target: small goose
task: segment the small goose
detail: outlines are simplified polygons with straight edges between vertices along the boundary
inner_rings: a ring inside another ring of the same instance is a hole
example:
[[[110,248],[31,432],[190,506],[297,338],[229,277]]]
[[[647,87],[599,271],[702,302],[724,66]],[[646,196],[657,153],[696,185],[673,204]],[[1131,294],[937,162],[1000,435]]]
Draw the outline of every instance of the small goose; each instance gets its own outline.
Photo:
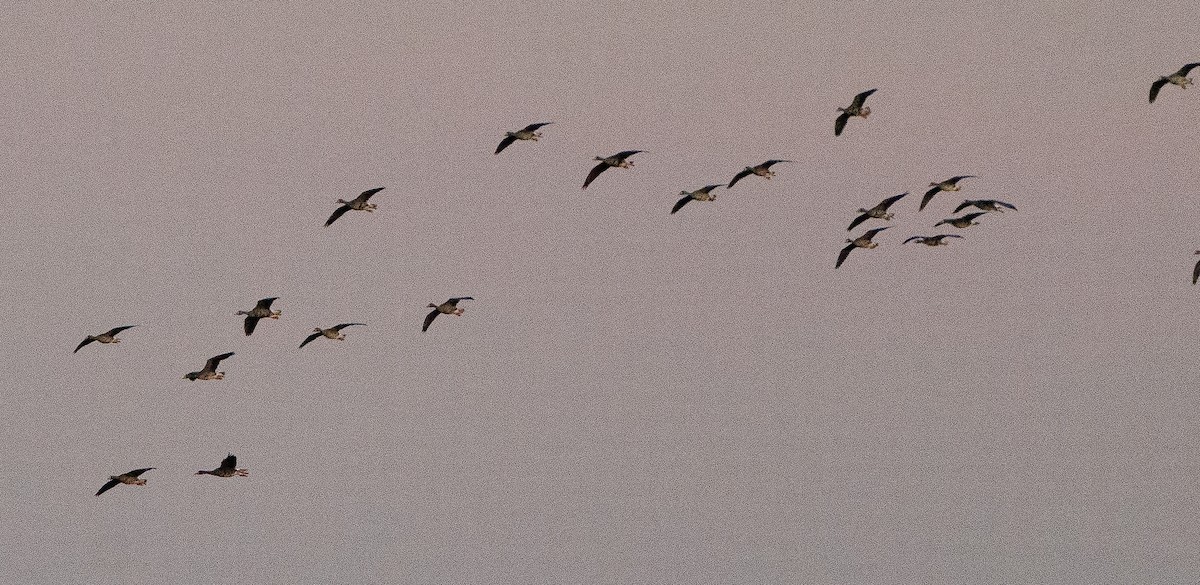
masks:
[[[719,187],[724,186],[724,184],[715,184],[706,186],[691,192],[681,191],[680,193],[683,197],[675,204],[670,213],[673,214],[680,210],[685,205],[692,200],[701,201],[715,201],[717,195],[710,192]]]
[[[1154,103],[1160,90],[1168,83],[1174,84],[1184,89],[1188,88],[1194,81],[1186,76],[1193,68],[1200,66],[1200,62],[1183,65],[1178,71],[1167,76],[1161,77],[1151,85],[1149,97],[1149,103]]]
[[[109,331],[95,335],[87,335],[85,339],[76,347],[73,353],[76,353],[83,347],[94,341],[106,344],[113,343],[118,343],[122,341],[114,336],[125,330],[135,327],[136,325],[129,326],[122,326],[111,329]]]
[[[841,250],[835,265],[835,269],[839,267],[846,259],[851,251],[857,248],[865,248],[869,249],[877,247],[879,245],[871,240],[873,237],[883,230],[888,229],[893,226],[885,226],[869,230],[855,239],[847,239],[848,245]]]
[[[229,352],[209,358],[206,362],[202,370],[185,374],[184,378],[192,381],[199,380],[220,380],[224,378],[226,372],[217,372],[216,368],[221,361],[234,355],[234,352]]]
[[[431,303],[426,306],[434,309],[425,318],[422,328],[422,332],[426,331],[436,317],[440,314],[446,314],[450,315],[461,316],[466,309],[456,307],[458,302],[464,300],[475,300],[471,297],[467,296],[465,297],[458,297],[450,298],[445,302],[439,305]]]
[[[641,150],[626,150],[608,157],[594,157],[594,160],[602,161],[591,169],[585,180],[582,188],[586,189],[591,182],[606,170],[613,167],[624,168],[631,168],[635,164],[627,158],[635,154],[645,152]]]
[[[498,154],[510,145],[517,140],[526,140],[537,141],[543,134],[535,131],[546,125],[552,124],[552,122],[545,122],[543,123],[534,123],[514,132],[506,132],[506,136],[499,144],[494,153]]]
[[[326,228],[347,212],[351,210],[372,212],[378,207],[374,204],[367,203],[371,196],[384,189],[384,186],[363,191],[355,199],[348,201],[341,199],[336,201],[342,205],[334,211],[325,223]]]
[[[775,176],[775,172],[769,170],[771,166],[780,163],[790,163],[795,161],[779,159],[771,159],[753,167],[746,167],[740,172],[726,185],[730,189],[740,180],[752,174],[758,176],[768,179],[768,180]]]
[[[1193,270],[1193,275],[1192,282],[1194,286],[1200,278],[1200,261],[1197,262]],[[1200,251],[1196,251],[1195,254],[1200,256]]]
[[[211,470],[201,470],[196,472],[195,475],[211,475],[226,478],[235,476],[242,477],[247,477],[249,470],[244,468],[240,469],[236,467],[237,463],[237,457],[230,452],[223,460],[218,468]]]
[[[975,225],[979,225],[979,222],[972,221],[975,219],[987,213],[987,212],[974,212],[958,218],[946,218],[934,224],[934,228],[945,223],[957,228],[966,228]]]
[[[147,480],[137,477],[143,473],[157,468],[152,467],[133,470],[125,473],[109,477],[109,481],[103,485],[95,495],[99,496],[110,489],[120,484],[143,486],[147,484]]]
[[[835,136],[840,136],[846,124],[851,117],[861,117],[865,119],[871,114],[871,109],[864,106],[866,99],[878,89],[870,89],[856,95],[848,108],[837,108],[837,111],[842,112],[835,121]]]
[[[269,307],[278,297],[260,299],[250,311],[237,311],[234,315],[246,315],[244,323],[244,332],[246,336],[251,335],[255,329],[258,321],[263,318],[269,318],[278,320],[281,314],[281,310],[273,310]]]
[[[346,336],[340,333],[341,329],[350,326],[365,326],[365,323],[342,323],[329,328],[314,328],[314,332],[304,339],[299,347],[302,348],[306,345],[319,337],[323,336],[330,339],[341,341],[345,340]]]
[[[893,204],[907,195],[908,191],[885,199],[871,209],[860,208],[856,211],[861,214],[853,220],[846,230],[849,231],[858,225],[871,218],[882,219],[889,222],[895,215],[887,212],[888,208]]]
[[[966,200],[955,209],[952,213],[957,213],[970,206],[973,206],[984,211],[1003,213],[1003,207],[1015,211],[1018,209],[1011,204],[1002,201],[985,199],[979,200]]]
[[[931,188],[925,194],[919,207],[919,211],[923,209],[937,193],[944,191],[960,191],[961,187],[956,184],[964,178],[975,178],[975,176],[967,175],[955,176],[943,181],[936,183],[930,183]]]
[[[915,242],[932,247],[948,245],[948,242],[943,241],[944,238],[962,238],[962,235],[946,234],[941,234],[933,236],[914,236],[909,238],[902,242],[902,244],[906,244],[910,242]]]

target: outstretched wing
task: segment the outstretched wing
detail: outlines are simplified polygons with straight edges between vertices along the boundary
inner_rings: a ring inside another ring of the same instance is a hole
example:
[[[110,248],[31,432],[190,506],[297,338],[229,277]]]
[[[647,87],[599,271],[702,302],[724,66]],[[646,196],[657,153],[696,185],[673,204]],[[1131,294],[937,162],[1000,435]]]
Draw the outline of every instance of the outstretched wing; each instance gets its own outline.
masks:
[[[877,207],[883,210],[887,209],[896,202],[909,194],[907,191],[898,195],[884,199]]]
[[[461,297],[455,297],[449,298],[447,302],[452,304],[457,304],[458,301],[465,300],[474,300],[473,297],[467,296],[463,296]]]
[[[926,239],[925,237],[921,236],[913,236],[903,241],[902,244],[906,244],[915,241],[922,241]]]
[[[852,101],[851,108],[861,108],[864,104],[867,98],[878,89],[873,89],[867,90],[856,95]]]
[[[244,324],[244,332],[246,336],[251,335],[255,329],[257,324],[260,318],[258,317],[248,315],[245,319]]]
[[[1192,282],[1194,286],[1200,278],[1200,261],[1198,261],[1194,268]]]
[[[1161,78],[1152,83],[1150,90],[1149,99],[1149,103],[1154,103],[1160,90],[1169,81],[1165,78]]]
[[[94,340],[92,337],[87,337],[76,347],[73,353],[77,353],[81,348],[93,342]]]
[[[966,220],[971,221],[987,213],[988,212],[977,212],[975,213],[968,214],[960,218]]]
[[[673,207],[670,212],[670,214],[674,214],[678,211],[694,198],[690,194],[681,198]]]
[[[352,208],[348,205],[342,205],[334,211],[324,224],[325,227],[327,227],[333,223],[348,211]]]
[[[278,297],[270,297],[261,299],[257,302],[255,308],[258,309],[269,310],[271,305]]]
[[[495,154],[499,154],[503,150],[516,141],[516,137],[511,135],[507,135],[499,144],[494,153]]]
[[[939,186],[934,186],[927,191],[924,195],[920,205],[918,211],[923,210],[924,208],[941,189]]]
[[[1013,205],[1006,202],[995,200],[997,201],[993,201],[994,204],[1016,211],[1018,209]]]
[[[105,333],[110,336],[114,336],[125,330],[130,329],[137,326],[133,325],[128,326],[122,326],[114,328]]]
[[[788,162],[795,162],[790,160],[776,159],[772,159],[766,161],[758,166],[764,169],[768,169],[775,164],[779,163]]]
[[[625,151],[621,151],[612,156],[620,160],[623,160],[634,154],[640,153],[645,151],[639,150],[629,150]]]
[[[311,334],[303,340],[299,347],[302,348],[309,343],[322,335],[323,334],[319,331]]]
[[[215,372],[218,365],[221,361],[235,354],[232,352],[226,353],[211,357],[207,360],[203,371],[213,371]]]
[[[707,185],[701,188],[696,190],[695,193],[701,193],[705,194],[709,193],[713,190],[725,185],[723,184],[713,184],[711,185]]]
[[[975,205],[976,201],[972,200],[964,200],[964,202],[957,206],[952,213],[958,213],[964,209],[971,206]]]
[[[594,167],[589,173],[586,178],[582,188],[586,189],[590,183],[602,173],[610,167],[607,163],[601,162]]]
[[[869,240],[876,236],[880,232],[890,228],[891,226],[884,226],[882,227],[874,228],[864,233],[861,237],[865,237]]]
[[[736,174],[734,178],[726,185],[727,189],[731,188],[739,181],[743,178],[748,176],[753,173],[748,167],[742,171]]]
[[[521,130],[524,132],[532,132],[544,126],[552,124],[552,122],[545,122],[543,123],[533,123],[528,125]]]
[[[844,112],[839,115],[835,121],[835,136],[840,136],[843,131],[850,116],[850,115]]]
[[[865,221],[870,218],[869,214],[864,213],[855,218],[848,227],[847,230],[848,232]]]
[[[355,200],[363,203],[367,202],[372,196],[385,188],[386,187],[379,187],[364,191],[357,196]]]
[[[951,184],[955,184],[959,181],[966,178],[975,178],[975,176],[969,175],[964,175],[960,176],[955,176],[943,182]]]
[[[218,469],[221,470],[234,470],[237,464],[237,460],[236,456],[230,453],[222,461]]]
[[[837,261],[835,265],[835,269],[841,266],[848,256],[851,251],[856,247],[854,244],[849,244],[841,250],[838,256]]]
[[[366,325],[363,323],[343,323],[337,325],[333,327],[333,329],[339,331],[344,328],[349,326],[360,325]]]
[[[1195,67],[1200,66],[1200,62],[1183,65],[1178,71],[1176,75],[1185,76]]]
[[[435,318],[438,316],[439,312],[436,308],[427,315],[424,321],[422,328],[422,332],[426,332],[429,327]]]
[[[120,483],[119,481],[111,479],[103,485],[95,494],[97,497],[114,487]]]

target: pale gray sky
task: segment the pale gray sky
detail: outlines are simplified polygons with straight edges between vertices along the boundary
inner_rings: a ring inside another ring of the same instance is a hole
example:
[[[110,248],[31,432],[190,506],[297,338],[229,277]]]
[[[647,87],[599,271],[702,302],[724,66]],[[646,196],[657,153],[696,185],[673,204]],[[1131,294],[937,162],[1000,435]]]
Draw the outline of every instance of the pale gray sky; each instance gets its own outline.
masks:
[[[1199,415],[1193,286],[1200,90],[1168,86],[1152,106],[1145,99],[1154,79],[1199,58],[1196,2],[849,2],[364,2],[319,8],[289,3],[17,4],[0,11],[2,178],[8,211],[0,220],[0,314],[13,338],[0,355],[3,387],[0,572],[17,582],[328,583],[1193,583],[1200,570]],[[1010,200],[1021,211],[986,217],[944,248],[904,245],[969,197]],[[834,271],[853,210],[906,190],[893,227]],[[669,217],[679,191],[719,182],[769,157],[795,159],[770,182],[754,177]],[[872,116],[833,138],[835,109],[872,86]],[[376,214],[353,213],[322,229],[337,200],[382,185]],[[593,156],[644,148],[633,170],[610,170],[581,192]],[[236,312],[272,295],[283,315],[244,338]],[[421,335],[425,304],[463,294],[477,298]],[[544,139],[491,154],[505,131],[550,119]],[[979,175],[917,214],[926,183],[959,174]],[[312,327],[363,320],[344,340],[296,347]],[[92,496],[108,475],[150,465],[147,484]],[[230,451],[252,472],[249,478],[194,477]],[[181,376],[228,350],[223,382],[187,382]],[[72,350],[85,335],[126,324],[123,343]]]

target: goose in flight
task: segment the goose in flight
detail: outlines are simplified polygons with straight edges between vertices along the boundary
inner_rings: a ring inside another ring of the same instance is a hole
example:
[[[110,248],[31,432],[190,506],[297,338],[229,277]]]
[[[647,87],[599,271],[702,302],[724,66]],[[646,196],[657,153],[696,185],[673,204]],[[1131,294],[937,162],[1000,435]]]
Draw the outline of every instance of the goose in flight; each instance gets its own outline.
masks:
[[[718,187],[725,186],[722,184],[713,184],[701,188],[691,192],[681,191],[682,198],[677,201],[669,214],[673,214],[680,210],[685,205],[692,200],[701,201],[715,201],[717,195],[710,192]]]
[[[847,244],[839,253],[834,269],[839,268],[846,259],[851,251],[857,248],[865,248],[869,249],[877,247],[878,243],[873,242],[872,238],[880,232],[893,226],[885,226],[869,230],[855,239],[846,239]]]
[[[984,211],[1003,213],[1004,208],[1015,211],[1018,209],[1011,204],[1001,201],[995,200],[983,199],[981,200],[966,200],[955,209],[952,213],[957,213],[970,206],[973,206]]]
[[[925,206],[929,203],[936,194],[943,191],[959,191],[963,188],[956,184],[963,179],[968,178],[975,178],[975,176],[967,175],[955,176],[937,183],[930,183],[930,188],[925,194],[919,207],[918,211],[923,210]]]
[[[1160,77],[1158,80],[1152,83],[1149,96],[1149,103],[1154,103],[1160,90],[1168,83],[1176,85],[1184,89],[1188,88],[1193,83],[1193,79],[1185,76],[1194,68],[1200,66],[1200,62],[1185,64],[1177,71],[1167,76]]]
[[[933,236],[914,236],[909,238],[902,242],[902,244],[906,244],[910,242],[915,242],[932,247],[948,245],[948,242],[943,241],[944,238],[963,238],[959,235],[949,234],[941,234]]]
[[[499,144],[494,153],[498,154],[510,145],[517,140],[526,140],[537,141],[543,134],[536,131],[540,128],[547,125],[552,124],[552,122],[545,122],[543,123],[534,123],[514,132],[506,132],[506,136]]]
[[[889,222],[895,215],[887,212],[888,208],[899,200],[908,195],[908,191],[885,199],[872,208],[868,209],[861,208],[856,211],[861,214],[854,219],[848,227],[847,231],[851,230],[868,219],[873,218],[882,219]]]
[[[371,204],[367,201],[375,194],[385,188],[380,187],[364,191],[355,198],[349,201],[338,199],[336,203],[343,204],[333,212],[324,225],[327,227],[333,223],[348,211],[352,210],[372,212],[377,208],[376,204]]]
[[[241,469],[237,468],[237,457],[230,452],[222,461],[218,468],[211,470],[203,470],[197,471],[195,475],[211,475],[226,478],[235,476],[244,477],[248,476],[249,470],[244,468]]]
[[[1193,270],[1193,275],[1192,282],[1194,286],[1200,278],[1200,261],[1197,262]],[[1200,256],[1200,251],[1196,251],[1195,254]]]
[[[450,315],[461,316],[466,309],[456,307],[458,302],[464,300],[475,300],[471,297],[468,296],[464,297],[458,297],[450,298],[445,302],[439,305],[431,303],[426,306],[433,308],[434,310],[427,314],[422,327],[422,332],[427,331],[434,319],[440,314],[446,314]]]
[[[775,172],[769,170],[771,166],[780,163],[790,163],[795,161],[778,159],[771,159],[753,167],[746,167],[735,176],[726,186],[731,189],[737,182],[751,174],[769,179],[775,176]]]
[[[109,481],[104,484],[95,495],[99,496],[110,489],[120,484],[144,486],[148,481],[137,477],[147,471],[156,469],[152,467],[133,470],[125,473],[109,477]]]
[[[974,212],[958,218],[946,218],[934,224],[934,228],[945,223],[957,228],[966,228],[975,225],[979,225],[979,222],[972,221],[988,212]]]
[[[244,323],[244,332],[246,336],[252,335],[259,320],[263,318],[269,318],[278,320],[281,314],[281,310],[271,310],[270,305],[279,297],[272,297],[259,300],[253,308],[248,311],[237,311],[234,315],[246,315]]]
[[[217,372],[216,368],[221,361],[234,355],[233,351],[208,358],[202,370],[185,374],[184,378],[192,381],[199,380],[220,380],[224,378],[226,372]]]
[[[626,150],[607,157],[595,157],[593,159],[601,162],[593,167],[586,178],[582,188],[586,189],[591,182],[606,170],[613,167],[624,168],[630,168],[634,166],[634,162],[626,159],[637,153],[646,152],[641,150]]]
[[[95,335],[87,335],[85,339],[78,344],[73,353],[77,353],[81,348],[95,341],[106,344],[113,343],[118,343],[122,341],[115,336],[125,330],[135,327],[135,325],[128,326],[122,326],[111,329],[109,331]]]
[[[869,96],[874,93],[878,89],[871,89],[860,93],[855,96],[851,104],[846,108],[837,108],[837,111],[843,112],[835,119],[835,136],[840,136],[848,121],[852,117],[861,117],[865,119],[870,115],[871,111],[870,107],[864,107],[864,103]]]
[[[319,337],[323,336],[330,339],[341,341],[345,340],[346,336],[340,333],[341,329],[351,326],[366,326],[362,323],[342,323],[329,328],[314,328],[313,332],[303,340],[299,347],[302,348],[306,345]]]

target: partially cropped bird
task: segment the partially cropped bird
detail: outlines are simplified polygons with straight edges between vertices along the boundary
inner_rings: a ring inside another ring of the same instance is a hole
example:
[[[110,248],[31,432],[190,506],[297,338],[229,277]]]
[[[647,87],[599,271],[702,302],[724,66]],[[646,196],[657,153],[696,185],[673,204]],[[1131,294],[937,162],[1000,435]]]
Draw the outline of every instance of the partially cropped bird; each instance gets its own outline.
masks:
[[[260,299],[253,308],[248,311],[238,310],[234,315],[246,315],[244,323],[244,332],[247,337],[253,333],[258,322],[261,318],[279,319],[281,312],[280,310],[271,310],[271,305],[278,297],[265,298]]]
[[[234,355],[234,351],[210,357],[206,362],[204,367],[199,371],[188,373],[184,375],[184,379],[193,380],[220,380],[224,378],[226,372],[217,372],[216,368],[221,361]]]
[[[324,224],[326,228],[333,223],[348,211],[352,210],[372,212],[377,208],[376,204],[367,203],[371,196],[384,189],[384,187],[380,187],[364,191],[355,198],[348,201],[339,198],[336,203],[343,204],[334,211]]]
[[[966,200],[954,209],[953,213],[957,213],[968,207],[973,206],[984,211],[1003,213],[1004,208],[1015,211],[1018,209],[1011,204],[997,200],[984,199],[980,200]]]
[[[95,495],[98,496],[112,488],[120,484],[144,486],[148,482],[144,479],[140,479],[138,476],[147,471],[155,469],[153,466],[149,468],[145,468],[133,470],[125,473],[109,477],[109,481],[104,484]]]
[[[860,93],[855,96],[849,107],[836,109],[842,113],[835,119],[835,136],[840,136],[848,121],[852,117],[858,117],[867,118],[871,113],[871,109],[864,106],[866,99],[878,89],[871,89]]]
[[[1160,77],[1159,79],[1152,83],[1149,96],[1149,103],[1154,103],[1160,90],[1168,83],[1176,85],[1184,89],[1188,88],[1193,82],[1192,78],[1186,77],[1189,72],[1195,67],[1200,66],[1200,62],[1185,64],[1177,71],[1169,75]]]
[[[1194,286],[1200,278],[1200,261],[1197,262],[1193,270],[1193,275],[1192,282]],[[1200,256],[1200,251],[1196,251],[1195,254]]]
[[[732,180],[727,184],[727,188],[731,188],[742,179],[752,174],[758,176],[768,179],[768,180],[775,176],[775,172],[771,171],[770,167],[779,163],[789,163],[795,161],[779,159],[771,159],[752,167],[746,167],[734,176]]]
[[[211,475],[226,478],[235,476],[242,477],[248,476],[249,470],[244,468],[237,468],[237,457],[230,452],[222,461],[218,468],[211,470],[203,470],[197,471],[195,475]]]
[[[713,190],[725,184],[712,184],[690,192],[686,191],[679,192],[682,196],[673,207],[670,214],[674,214],[689,202],[693,200],[700,201],[715,201],[717,195],[710,192]]]
[[[540,128],[547,125],[552,124],[552,122],[543,122],[541,123],[532,123],[521,129],[514,132],[506,132],[505,138],[501,141],[496,149],[494,154],[498,154],[510,145],[517,140],[522,140],[537,141],[543,134],[536,131]]]
[[[871,229],[854,239],[847,239],[848,245],[841,250],[839,254],[835,265],[835,269],[839,267],[846,259],[851,251],[857,248],[865,248],[869,249],[877,247],[878,243],[873,242],[872,238],[880,232],[893,226],[882,227]]]
[[[422,332],[426,332],[434,319],[440,314],[444,314],[460,316],[464,313],[465,309],[456,307],[458,302],[464,300],[474,300],[472,297],[467,296],[463,297],[457,297],[451,298],[440,304],[435,304],[431,303],[426,306],[433,308],[434,310],[427,314],[422,327]]]
[[[907,195],[908,191],[885,199],[872,208],[868,209],[861,208],[856,211],[861,214],[854,219],[848,227],[847,231],[851,230],[868,219],[873,218],[882,219],[889,222],[895,215],[887,211],[890,206]]]
[[[914,241],[918,243],[933,247],[948,245],[948,242],[942,241],[946,238],[962,238],[962,235],[946,234],[940,234],[933,236],[913,236],[903,241],[902,244],[906,244]]]
[[[975,219],[983,215],[988,212],[974,212],[958,218],[946,218],[934,224],[934,228],[945,223],[957,228],[966,228],[975,225],[979,225],[979,222],[972,221]]]
[[[582,188],[586,189],[591,182],[607,169],[615,167],[622,168],[630,168],[634,166],[634,162],[627,159],[632,155],[643,152],[642,150],[626,150],[607,157],[594,157],[594,160],[602,161],[591,169],[585,180]]]
[[[937,193],[944,191],[959,191],[963,188],[956,184],[963,179],[968,178],[973,178],[975,177],[967,174],[962,176],[955,176],[937,183],[930,183],[931,188],[925,194],[919,207],[919,211],[925,207]]]
[[[309,343],[319,337],[323,336],[330,339],[341,341],[346,339],[345,335],[340,333],[341,329],[351,326],[362,326],[366,324],[362,323],[342,323],[329,328],[314,328],[313,332],[303,340],[299,347],[302,348]]]
[[[111,329],[109,331],[95,335],[87,335],[85,339],[78,344],[73,353],[77,352],[83,347],[95,341],[106,344],[113,343],[119,343],[121,340],[114,336],[125,330],[135,327],[135,325],[122,326]]]

